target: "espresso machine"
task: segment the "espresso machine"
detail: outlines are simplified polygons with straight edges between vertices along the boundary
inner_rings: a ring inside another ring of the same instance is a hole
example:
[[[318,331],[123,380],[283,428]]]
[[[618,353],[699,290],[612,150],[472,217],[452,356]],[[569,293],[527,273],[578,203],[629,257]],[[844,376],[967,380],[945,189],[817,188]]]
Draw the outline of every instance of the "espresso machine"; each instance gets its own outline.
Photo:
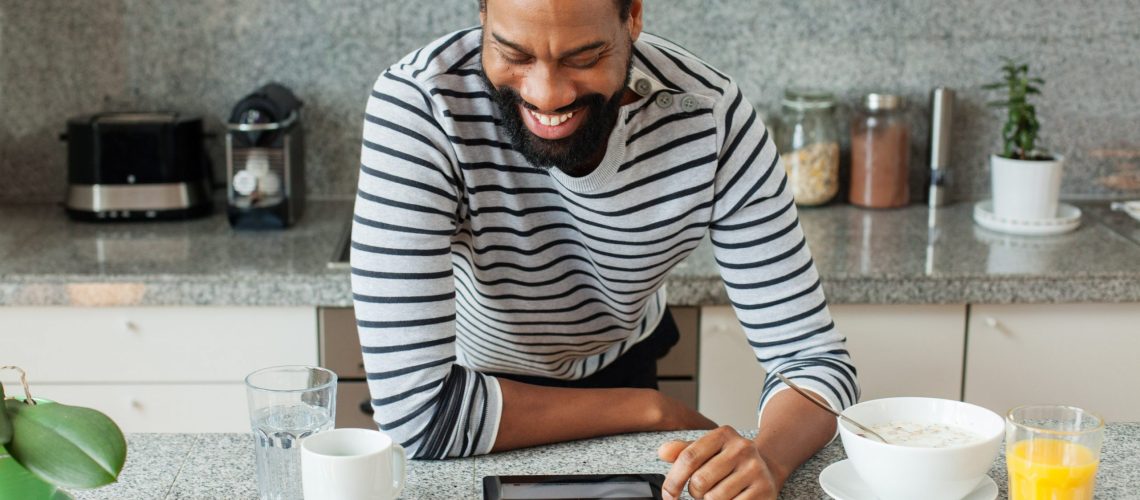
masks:
[[[287,88],[277,83],[269,83],[243,98],[233,109],[226,127],[225,153],[227,172],[227,212],[230,225],[236,229],[283,229],[295,224],[301,215],[304,202],[303,136],[300,118],[301,101]]]

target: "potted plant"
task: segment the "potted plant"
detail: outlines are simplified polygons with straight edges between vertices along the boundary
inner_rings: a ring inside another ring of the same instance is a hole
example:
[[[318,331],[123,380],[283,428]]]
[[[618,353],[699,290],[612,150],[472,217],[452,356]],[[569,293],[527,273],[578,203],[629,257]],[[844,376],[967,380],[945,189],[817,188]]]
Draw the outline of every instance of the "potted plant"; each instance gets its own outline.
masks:
[[[6,398],[0,383],[0,499],[38,500],[43,499],[57,500],[72,498],[63,488],[89,489],[105,485],[116,480],[125,462],[126,454],[126,443],[121,431],[111,419],[95,410],[32,398],[23,369],[11,366],[0,367],[20,371],[20,381],[24,390],[25,398]]]
[[[1035,106],[1028,101],[1029,96],[1040,94],[1040,86],[1045,83],[1043,79],[1029,76],[1028,66],[1006,58],[1002,70],[1005,78],[1001,81],[983,86],[986,90],[1005,90],[1006,99],[989,103],[993,107],[1006,108],[1007,118],[1002,130],[1003,152],[991,156],[991,173],[994,214],[1001,218],[1019,221],[1050,219],[1057,217],[1063,161],[1062,156],[1052,155],[1038,147],[1037,138],[1039,127]]]

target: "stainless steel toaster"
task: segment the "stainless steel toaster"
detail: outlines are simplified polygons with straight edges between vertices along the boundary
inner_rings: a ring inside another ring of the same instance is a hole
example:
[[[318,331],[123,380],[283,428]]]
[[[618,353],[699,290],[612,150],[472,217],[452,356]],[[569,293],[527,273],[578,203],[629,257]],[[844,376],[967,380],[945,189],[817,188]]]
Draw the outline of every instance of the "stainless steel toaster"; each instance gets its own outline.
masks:
[[[66,133],[62,138],[68,142],[68,184],[65,205],[68,214],[74,219],[92,221],[164,219],[181,219],[205,215],[211,212],[211,166],[204,147],[202,118],[170,112],[109,112],[76,117],[68,120]]]

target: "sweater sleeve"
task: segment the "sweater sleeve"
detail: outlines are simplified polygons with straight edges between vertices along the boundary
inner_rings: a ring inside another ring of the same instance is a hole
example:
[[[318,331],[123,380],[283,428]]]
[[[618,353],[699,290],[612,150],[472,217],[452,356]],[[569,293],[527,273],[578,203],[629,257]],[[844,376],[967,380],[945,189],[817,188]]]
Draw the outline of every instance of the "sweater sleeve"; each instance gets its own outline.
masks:
[[[832,407],[840,410],[858,401],[859,391],[855,369],[846,348],[846,340],[836,329],[829,312],[823,289],[801,226],[784,168],[770,134],[738,87],[733,82],[716,108],[721,144],[718,166],[713,221],[710,230],[716,260],[732,305],[757,358],[767,373],[760,399],[759,413],[776,392],[788,388],[771,373],[780,372],[800,385],[825,397]]]
[[[463,190],[453,150],[429,93],[408,73],[394,67],[378,77],[366,105],[358,189],[354,208],[350,261],[354,307],[375,420],[380,429],[388,433],[415,458],[443,458],[488,453],[493,446],[501,412],[501,395],[497,380],[456,364],[455,291],[451,255],[451,239],[458,229]]]

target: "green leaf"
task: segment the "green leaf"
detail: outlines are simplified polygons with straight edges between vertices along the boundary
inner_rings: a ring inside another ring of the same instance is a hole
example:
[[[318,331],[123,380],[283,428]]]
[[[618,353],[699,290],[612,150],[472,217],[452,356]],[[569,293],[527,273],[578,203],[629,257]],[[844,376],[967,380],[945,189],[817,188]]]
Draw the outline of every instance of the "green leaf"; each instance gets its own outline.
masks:
[[[9,418],[5,409],[4,410],[3,401],[5,400],[5,396],[2,383],[0,383],[0,445],[6,444],[11,440],[12,430]]]
[[[11,455],[30,471],[50,483],[67,488],[92,488],[115,482],[126,460],[126,443],[121,431],[110,418],[96,410],[54,403],[41,403],[33,406],[12,400],[4,402],[12,421],[13,435],[8,447]]]
[[[47,483],[24,468],[13,458],[9,457],[3,447],[0,447],[0,499],[36,499],[59,500],[73,500],[71,496],[66,492],[52,485]]]

